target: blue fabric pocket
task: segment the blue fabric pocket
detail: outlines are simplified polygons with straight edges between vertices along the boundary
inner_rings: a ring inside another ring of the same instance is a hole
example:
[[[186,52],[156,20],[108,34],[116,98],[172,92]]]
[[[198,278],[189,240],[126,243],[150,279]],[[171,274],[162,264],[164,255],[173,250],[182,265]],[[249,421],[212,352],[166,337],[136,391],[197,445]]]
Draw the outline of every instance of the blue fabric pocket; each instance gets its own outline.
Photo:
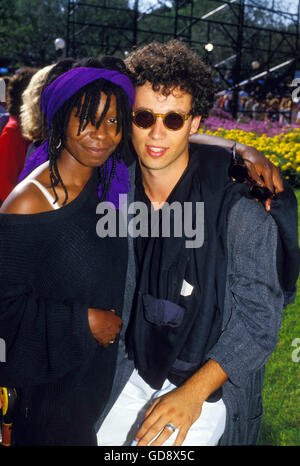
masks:
[[[170,301],[156,298],[149,294],[143,294],[144,315],[146,320],[152,324],[160,326],[164,326],[177,327],[181,325],[184,316],[185,310],[184,308]]]

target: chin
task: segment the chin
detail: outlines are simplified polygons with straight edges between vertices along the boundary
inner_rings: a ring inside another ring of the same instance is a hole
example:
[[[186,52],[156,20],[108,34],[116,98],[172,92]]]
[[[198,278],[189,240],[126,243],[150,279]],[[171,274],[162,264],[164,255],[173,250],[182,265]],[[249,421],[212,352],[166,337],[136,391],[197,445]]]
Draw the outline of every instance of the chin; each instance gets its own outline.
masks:
[[[157,160],[150,159],[150,161],[147,157],[147,159],[140,159],[140,162],[142,166],[148,169],[155,170],[160,170],[165,168],[169,166],[171,162],[169,162],[165,160],[161,160],[157,159]]]

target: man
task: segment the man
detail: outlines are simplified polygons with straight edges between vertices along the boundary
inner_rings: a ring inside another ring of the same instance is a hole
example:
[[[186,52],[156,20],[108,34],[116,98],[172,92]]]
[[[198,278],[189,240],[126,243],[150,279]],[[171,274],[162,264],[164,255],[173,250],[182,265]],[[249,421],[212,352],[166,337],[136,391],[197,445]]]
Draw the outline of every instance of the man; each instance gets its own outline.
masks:
[[[234,185],[228,177],[231,157],[218,147],[189,145],[189,137],[196,132],[202,117],[206,117],[213,101],[213,81],[209,71],[192,51],[178,40],[166,44],[152,43],[133,52],[126,62],[136,84],[136,95],[133,111],[133,145],[138,157],[135,173],[135,200],[143,202],[151,213],[159,210],[158,235],[136,238],[137,290],[127,335],[128,361],[121,340],[119,366],[115,379],[113,401],[117,399],[97,434],[99,445],[159,445],[236,445],[257,444],[262,414],[261,396],[264,366],[275,347],[281,320],[281,310],[293,294],[299,268],[299,257],[294,197],[287,186],[284,194],[291,221],[289,246],[284,257],[277,244],[285,238],[279,235],[276,223],[263,207],[246,196],[246,185]],[[183,210],[183,216],[192,217],[195,230],[203,228],[204,237],[200,247],[186,247],[186,237],[174,234],[164,237],[162,228],[166,205],[178,202],[182,206],[204,203],[204,224],[199,223],[195,210]],[[278,276],[278,256],[282,257],[281,270],[287,271],[287,255],[291,261],[289,277]],[[282,217],[274,215],[282,229]]]

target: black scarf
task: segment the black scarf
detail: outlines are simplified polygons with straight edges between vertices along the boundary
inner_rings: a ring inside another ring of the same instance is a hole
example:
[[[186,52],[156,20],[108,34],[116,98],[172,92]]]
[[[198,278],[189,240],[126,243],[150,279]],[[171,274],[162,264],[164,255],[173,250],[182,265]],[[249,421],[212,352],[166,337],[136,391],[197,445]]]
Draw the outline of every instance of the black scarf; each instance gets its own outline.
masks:
[[[218,340],[221,330],[226,279],[227,257],[226,239],[228,213],[234,203],[249,191],[249,185],[233,183],[227,174],[232,161],[230,152],[218,147],[190,144],[190,163],[167,200],[169,204],[177,200],[182,206],[184,202],[204,202],[204,244],[198,248],[186,248],[186,238],[184,234],[180,237],[161,237],[137,238],[136,245],[138,275],[134,309],[127,335],[129,357],[134,359],[136,368],[147,383],[154,388],[159,389],[167,377],[175,385],[179,386],[206,362],[206,354]],[[288,284],[295,286],[299,269],[299,255],[297,239],[297,228],[294,224],[291,232],[281,236],[290,252],[298,252],[294,257],[290,253],[289,260],[284,262],[284,267],[294,270]],[[139,167],[137,167],[136,178],[136,194],[138,200],[147,201],[150,209],[150,204],[142,188]],[[285,231],[283,203],[279,201],[280,210],[275,219]],[[181,292],[184,281],[194,287],[190,295],[182,297]],[[217,399],[220,395],[220,391],[212,396],[210,401]],[[175,216],[171,217],[171,233],[174,232],[173,224]],[[193,209],[193,225],[195,228],[195,209]],[[289,192],[284,195],[291,197]]]

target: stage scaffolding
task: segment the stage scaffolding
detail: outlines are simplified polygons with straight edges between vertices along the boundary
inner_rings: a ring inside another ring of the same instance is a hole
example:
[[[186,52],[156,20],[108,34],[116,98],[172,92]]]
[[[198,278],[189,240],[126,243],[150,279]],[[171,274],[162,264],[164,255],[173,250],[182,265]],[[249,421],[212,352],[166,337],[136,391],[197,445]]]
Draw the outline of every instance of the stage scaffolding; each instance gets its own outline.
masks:
[[[69,0],[67,16],[67,55],[76,58],[89,55],[113,54],[122,57],[126,56],[133,47],[142,45],[154,40],[165,42],[172,38],[176,38],[186,42],[199,53],[206,62],[214,69],[220,89],[232,89],[235,95],[241,87],[271,82],[280,76],[282,83],[291,82],[300,68],[299,47],[300,0],[293,0],[294,11],[278,9],[278,1],[270,0],[265,7],[257,0],[207,0],[205,10],[200,0],[151,1],[147,10],[141,12],[142,0],[134,0],[130,2],[118,0],[91,0],[85,1]],[[264,16],[269,16],[268,27],[264,27]]]

